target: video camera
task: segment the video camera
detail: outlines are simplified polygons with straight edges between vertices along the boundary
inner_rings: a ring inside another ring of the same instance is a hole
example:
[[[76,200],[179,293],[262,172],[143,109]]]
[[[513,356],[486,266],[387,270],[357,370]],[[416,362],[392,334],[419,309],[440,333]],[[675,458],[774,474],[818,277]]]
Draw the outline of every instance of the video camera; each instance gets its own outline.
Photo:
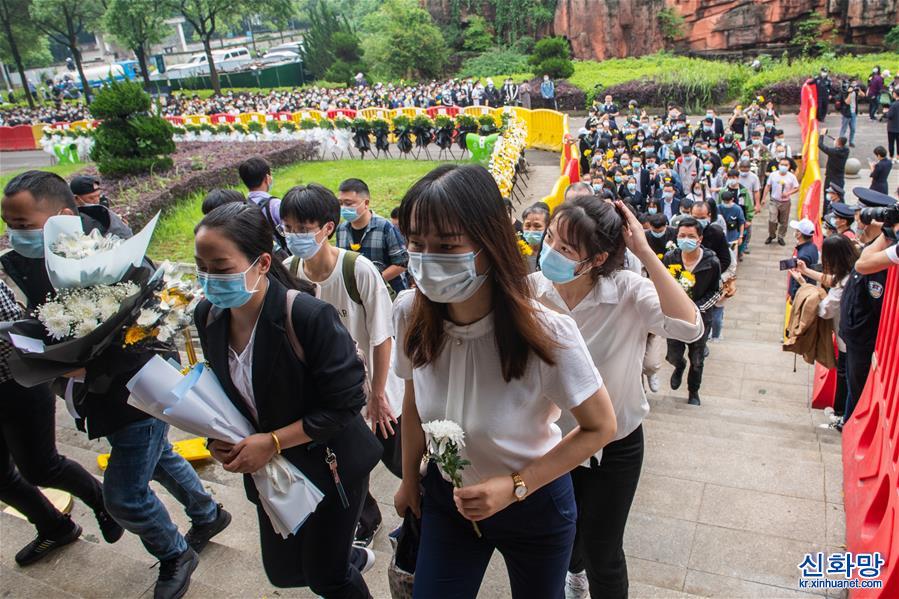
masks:
[[[859,214],[859,218],[864,225],[869,225],[873,220],[882,223],[886,227],[892,227],[899,223],[899,203],[890,207],[870,208],[863,208]]]

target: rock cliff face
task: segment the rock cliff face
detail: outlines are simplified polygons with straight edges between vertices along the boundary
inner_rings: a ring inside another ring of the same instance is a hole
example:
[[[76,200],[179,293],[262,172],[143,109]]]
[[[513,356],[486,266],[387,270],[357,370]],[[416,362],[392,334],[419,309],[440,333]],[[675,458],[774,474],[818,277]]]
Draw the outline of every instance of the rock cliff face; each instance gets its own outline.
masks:
[[[836,22],[835,37],[839,42],[869,45],[881,44],[884,33],[899,22],[899,0],[559,0],[554,18],[554,33],[570,38],[576,57],[601,59],[645,54],[660,50],[664,44],[656,18],[659,11],[668,5],[685,18],[685,38],[678,41],[678,49],[705,52],[764,49],[789,43],[796,23],[812,11],[826,14]]]

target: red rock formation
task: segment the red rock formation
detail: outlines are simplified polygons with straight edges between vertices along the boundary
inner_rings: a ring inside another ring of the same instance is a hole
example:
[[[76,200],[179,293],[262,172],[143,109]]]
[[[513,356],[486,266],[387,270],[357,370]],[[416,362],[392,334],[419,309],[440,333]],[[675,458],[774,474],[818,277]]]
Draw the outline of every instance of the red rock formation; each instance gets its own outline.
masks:
[[[554,18],[554,32],[570,38],[576,57],[599,59],[640,55],[663,49],[664,43],[658,27],[657,13],[666,6],[673,8],[685,18],[685,37],[678,44],[678,49],[704,52],[763,49],[789,44],[794,30],[794,23],[814,11],[826,14],[836,22],[835,33],[838,42],[872,45],[881,44],[884,33],[899,22],[899,0],[559,0]]]

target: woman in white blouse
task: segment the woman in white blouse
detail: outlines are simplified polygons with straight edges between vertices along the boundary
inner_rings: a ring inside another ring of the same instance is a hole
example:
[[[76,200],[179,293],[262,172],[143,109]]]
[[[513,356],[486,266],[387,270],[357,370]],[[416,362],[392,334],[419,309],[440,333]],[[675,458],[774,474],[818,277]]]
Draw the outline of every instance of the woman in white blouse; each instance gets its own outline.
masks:
[[[496,183],[483,167],[443,165],[434,170],[411,187],[400,207],[400,228],[409,243],[409,269],[418,290],[396,299],[396,373],[406,381],[402,426],[403,480],[394,502],[399,515],[410,511],[422,517],[421,540],[415,574],[414,597],[475,598],[494,549],[501,551],[509,569],[512,597],[561,598],[575,532],[576,510],[569,471],[614,438],[615,422],[611,402],[573,320],[542,307],[532,298],[525,271]],[[463,487],[454,490],[432,463],[423,478],[419,473],[426,440],[420,423],[446,419],[456,422],[466,433],[462,457],[472,462],[462,470]],[[564,411],[576,422],[564,437],[555,423]],[[482,536],[477,536],[471,522],[477,522]]]
[[[541,271],[529,277],[539,300],[547,306],[574,319],[611,395],[617,419],[616,439],[583,466],[572,471],[578,508],[578,535],[567,583],[568,596],[586,596],[588,583],[591,596],[609,598],[627,597],[628,586],[627,569],[622,545],[625,526],[642,467],[643,449],[642,421],[650,410],[640,379],[648,334],[691,342],[702,336],[703,324],[695,304],[670,274],[649,246],[638,219],[620,202],[614,205],[586,195],[569,200],[556,209],[546,235],[540,259]],[[626,247],[643,263],[648,279],[622,268]],[[563,417],[560,424],[565,432],[573,423]]]
[[[797,267],[789,272],[800,285],[807,284],[805,277],[815,280],[828,290],[827,295],[818,305],[818,318],[833,320],[833,328],[836,334],[838,352],[836,386],[830,426],[841,432],[848,390],[845,372],[846,364],[846,344],[839,334],[840,322],[840,305],[845,285],[860,253],[857,245],[844,235],[831,235],[822,242],[821,253],[822,272],[811,269],[801,260],[797,260]]]

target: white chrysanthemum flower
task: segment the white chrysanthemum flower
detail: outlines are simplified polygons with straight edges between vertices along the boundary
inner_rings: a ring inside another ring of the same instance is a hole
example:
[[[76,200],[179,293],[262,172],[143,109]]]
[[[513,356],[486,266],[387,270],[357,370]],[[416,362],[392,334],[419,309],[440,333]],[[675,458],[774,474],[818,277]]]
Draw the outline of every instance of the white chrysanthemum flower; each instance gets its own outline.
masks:
[[[157,311],[150,309],[143,309],[138,317],[136,324],[142,327],[148,327],[153,325],[159,320],[161,313]]]
[[[97,306],[100,316],[103,321],[107,320],[113,316],[118,310],[120,306],[120,302],[113,294],[104,294],[98,299]]]
[[[171,338],[174,335],[175,331],[172,327],[166,326],[161,326],[158,333],[156,337],[159,341],[163,343],[167,343]]]
[[[73,334],[74,338],[79,338],[83,337],[87,335],[97,328],[100,324],[95,320],[84,320],[76,323],[75,325]]]
[[[54,302],[48,302],[40,306],[37,311],[41,319],[46,319],[60,317],[64,316],[65,313],[63,305],[59,302],[52,301]]]
[[[67,339],[71,334],[71,331],[73,320],[64,315],[60,315],[45,319],[40,319],[52,339],[57,340]]]
[[[464,447],[464,431],[458,424],[453,421],[447,420],[437,420],[422,424],[422,429],[437,446],[438,451],[435,453],[441,453],[447,441],[451,441],[459,448]]]
[[[72,294],[65,304],[65,313],[71,318],[77,321],[91,320],[95,320],[97,316],[98,310],[97,298],[90,294]]]

